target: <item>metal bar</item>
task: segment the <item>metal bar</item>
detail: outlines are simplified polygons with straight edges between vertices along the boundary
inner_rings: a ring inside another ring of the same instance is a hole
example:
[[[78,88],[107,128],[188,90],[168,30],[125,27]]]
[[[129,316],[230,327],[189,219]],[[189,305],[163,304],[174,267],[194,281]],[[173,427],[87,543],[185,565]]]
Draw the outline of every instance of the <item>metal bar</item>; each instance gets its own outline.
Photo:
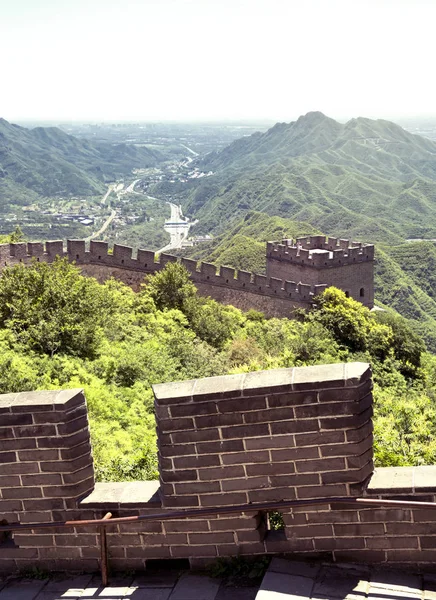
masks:
[[[102,584],[105,588],[108,584],[108,560],[107,535],[106,528],[100,524],[99,528],[100,534],[101,558],[101,570]],[[106,521],[111,519],[112,513],[108,512],[103,518],[102,520]]]
[[[304,500],[283,501],[264,503],[257,503],[218,507],[203,508],[180,511],[167,510],[169,512],[115,518],[108,520],[101,519],[35,523],[28,523],[24,524],[16,523],[0,526],[0,531],[34,530],[51,528],[101,526],[105,527],[114,524],[127,524],[139,521],[163,521],[211,515],[231,514],[243,512],[252,512],[291,509],[295,507],[331,504],[341,504],[353,506],[357,508],[384,507],[421,508],[436,509],[436,503],[430,502],[409,501],[382,499],[341,497],[330,497]]]

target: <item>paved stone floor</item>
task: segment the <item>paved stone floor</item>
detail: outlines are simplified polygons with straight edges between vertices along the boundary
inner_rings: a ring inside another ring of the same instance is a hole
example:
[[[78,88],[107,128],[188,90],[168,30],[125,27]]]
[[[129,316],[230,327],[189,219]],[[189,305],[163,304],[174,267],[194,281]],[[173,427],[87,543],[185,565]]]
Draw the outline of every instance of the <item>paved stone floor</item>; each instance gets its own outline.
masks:
[[[354,565],[339,565],[313,564],[274,558],[271,563],[255,600],[414,600],[436,600],[436,575],[418,575],[401,571],[394,571],[383,568],[372,568]]]
[[[0,600],[52,600],[75,599],[122,600],[126,599],[135,600],[255,600],[259,586],[242,587],[228,586],[223,581],[205,576],[187,572],[181,574],[177,572],[166,571],[166,572],[135,577],[117,578],[112,577],[109,586],[102,588],[100,576],[84,575],[72,578],[57,578],[49,580],[21,579],[0,580]]]
[[[102,588],[99,576],[83,575],[72,578],[56,578],[48,580],[22,579],[0,580],[0,600],[55,600],[70,599],[121,600],[125,599],[138,600],[436,600],[436,575],[418,575],[410,573],[352,565],[334,565],[305,563],[274,558],[259,588],[253,585],[243,586],[228,585],[224,581],[196,573],[168,571],[121,578],[112,577],[109,586]]]

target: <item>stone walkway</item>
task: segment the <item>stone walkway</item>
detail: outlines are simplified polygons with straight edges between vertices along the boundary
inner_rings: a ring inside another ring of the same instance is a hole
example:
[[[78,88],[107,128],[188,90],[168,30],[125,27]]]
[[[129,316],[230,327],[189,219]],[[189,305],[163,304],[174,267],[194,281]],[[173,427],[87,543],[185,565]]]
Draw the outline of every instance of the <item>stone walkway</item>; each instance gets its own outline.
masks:
[[[401,571],[394,571],[381,568],[370,568],[363,565],[330,565],[291,561],[278,558],[274,558],[271,563],[257,595],[256,600],[411,600],[436,600],[436,575],[418,575]]]
[[[259,590],[257,586],[239,587],[226,585],[224,581],[196,573],[168,571],[121,578],[112,577],[109,587],[101,587],[99,576],[83,575],[73,578],[63,578],[46,580],[16,579],[0,582],[0,600],[61,600],[65,599],[132,600],[436,600],[436,575],[419,575],[355,565],[339,565],[317,564],[273,558]]]
[[[109,587],[102,587],[100,576],[82,575],[74,578],[46,580],[24,579],[12,579],[8,581],[0,582],[0,600],[72,600],[76,599],[121,600],[127,599],[132,600],[255,600],[258,587],[238,587],[226,586],[223,581],[205,576],[192,573],[166,572],[127,578],[111,578]]]

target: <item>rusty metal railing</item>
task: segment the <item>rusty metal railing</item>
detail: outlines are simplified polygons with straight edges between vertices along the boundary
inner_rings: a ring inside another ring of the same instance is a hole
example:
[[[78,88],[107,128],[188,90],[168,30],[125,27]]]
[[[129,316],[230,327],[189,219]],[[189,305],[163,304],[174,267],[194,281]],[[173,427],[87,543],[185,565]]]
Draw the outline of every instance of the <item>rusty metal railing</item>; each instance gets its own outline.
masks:
[[[353,506],[357,508],[388,507],[394,508],[398,507],[422,509],[426,508],[436,510],[436,503],[404,500],[396,500],[373,498],[330,497],[324,498],[244,504],[238,505],[192,509],[177,511],[169,510],[165,512],[151,514],[112,518],[110,511],[102,519],[40,522],[36,523],[10,523],[0,526],[0,532],[11,532],[25,530],[32,530],[66,528],[77,528],[94,526],[98,528],[100,536],[101,562],[100,566],[103,586],[108,584],[108,549],[106,533],[106,527],[113,525],[126,525],[143,521],[167,521],[204,516],[213,516],[240,513],[263,512],[278,511],[306,506],[338,504]]]

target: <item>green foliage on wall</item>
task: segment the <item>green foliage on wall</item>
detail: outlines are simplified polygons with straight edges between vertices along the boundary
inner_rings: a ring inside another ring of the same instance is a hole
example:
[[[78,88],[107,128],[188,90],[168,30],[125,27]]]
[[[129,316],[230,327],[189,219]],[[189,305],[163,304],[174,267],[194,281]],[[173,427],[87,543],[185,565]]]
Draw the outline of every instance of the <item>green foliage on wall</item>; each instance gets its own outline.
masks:
[[[242,312],[198,296],[186,269],[172,262],[161,272],[149,278],[139,295],[120,282],[111,280],[101,285],[91,278],[83,278],[74,266],[60,260],[51,265],[36,263],[26,268],[20,265],[9,268],[0,280],[0,393],[40,389],[83,387],[87,398],[96,471],[99,480],[131,480],[157,477],[155,426],[151,385],[155,383],[264,369],[359,360],[372,362],[375,384],[375,407],[376,459],[379,465],[426,464],[436,461],[436,357],[426,352],[420,338],[410,330],[408,323],[393,313],[373,313],[338,290],[329,287],[311,313],[300,312],[297,319],[267,319],[257,311]]]

